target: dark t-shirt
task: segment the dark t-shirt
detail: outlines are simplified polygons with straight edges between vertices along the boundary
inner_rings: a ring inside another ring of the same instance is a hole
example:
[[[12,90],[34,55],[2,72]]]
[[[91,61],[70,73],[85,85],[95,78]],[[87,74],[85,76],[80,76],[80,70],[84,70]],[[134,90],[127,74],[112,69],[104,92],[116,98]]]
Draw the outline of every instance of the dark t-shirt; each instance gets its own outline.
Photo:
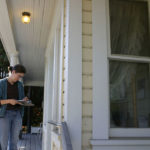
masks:
[[[18,82],[14,83],[13,85],[11,84],[7,81],[7,99],[14,99],[18,100],[19,95],[18,90]],[[18,110],[22,107],[18,104],[16,105],[7,104],[7,110]]]

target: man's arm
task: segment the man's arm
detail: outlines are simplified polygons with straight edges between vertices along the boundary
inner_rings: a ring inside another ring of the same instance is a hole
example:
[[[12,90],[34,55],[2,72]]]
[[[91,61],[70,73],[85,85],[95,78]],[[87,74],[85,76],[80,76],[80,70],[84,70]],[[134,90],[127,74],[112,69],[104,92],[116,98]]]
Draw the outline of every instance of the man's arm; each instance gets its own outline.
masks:
[[[8,99],[4,100],[0,100],[0,107],[2,105],[9,104],[13,105],[20,104],[21,104],[21,103],[14,99]]]

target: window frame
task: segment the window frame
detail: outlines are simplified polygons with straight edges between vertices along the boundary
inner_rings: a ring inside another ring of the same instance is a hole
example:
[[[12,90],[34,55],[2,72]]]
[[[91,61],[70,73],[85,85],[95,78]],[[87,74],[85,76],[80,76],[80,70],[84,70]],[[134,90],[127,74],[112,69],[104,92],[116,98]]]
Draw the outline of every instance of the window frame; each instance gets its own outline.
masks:
[[[93,27],[93,139],[108,139],[111,137],[150,137],[150,128],[110,128],[110,110],[109,79],[109,61],[112,60],[122,61],[127,62],[131,62],[150,63],[150,57],[137,56],[112,54],[111,53],[110,35],[109,4],[109,0],[100,0],[102,1],[97,0],[93,0],[92,3],[93,10],[93,14],[92,19]],[[139,0],[142,1],[146,1],[148,2],[149,14],[150,14],[150,0]],[[149,26],[150,24],[150,15],[149,16]],[[101,99],[98,98],[101,97]]]
[[[110,34],[111,30],[110,32],[110,24],[109,9],[110,11],[109,4],[109,0],[106,1],[108,1],[107,5],[108,3],[107,9],[108,7],[108,11],[107,15],[108,14],[107,18],[109,23],[107,29],[109,31],[108,34],[109,41],[108,44],[109,48],[108,49],[108,64],[109,62],[109,61],[113,60],[126,62],[137,63],[135,62],[140,63],[150,63],[150,57],[140,56],[127,55],[121,54],[112,54],[111,51],[111,46],[110,42],[111,44]],[[110,128],[110,133],[109,131],[110,135],[108,136],[113,137],[150,137],[150,132],[149,128]],[[144,1],[148,2],[148,11],[150,15],[150,0],[134,0],[137,1]],[[149,20],[149,27],[150,25],[150,18]],[[109,97],[110,99],[110,94]]]

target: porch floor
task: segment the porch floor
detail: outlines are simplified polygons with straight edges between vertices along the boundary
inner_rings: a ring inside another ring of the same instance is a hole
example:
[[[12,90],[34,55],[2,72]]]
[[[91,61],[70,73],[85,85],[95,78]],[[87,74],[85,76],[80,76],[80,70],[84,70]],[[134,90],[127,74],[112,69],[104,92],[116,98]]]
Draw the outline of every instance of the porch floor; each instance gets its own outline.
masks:
[[[41,150],[42,148],[42,141],[39,136],[39,134],[24,134],[23,133],[22,138],[23,139],[19,140],[18,145],[18,150]]]

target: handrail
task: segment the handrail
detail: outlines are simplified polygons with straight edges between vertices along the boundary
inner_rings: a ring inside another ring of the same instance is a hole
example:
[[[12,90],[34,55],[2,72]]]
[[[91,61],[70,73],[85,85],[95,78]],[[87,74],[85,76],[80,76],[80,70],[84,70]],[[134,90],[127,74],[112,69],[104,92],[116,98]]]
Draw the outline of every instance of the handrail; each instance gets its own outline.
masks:
[[[48,121],[49,124],[59,127],[57,126],[61,126],[61,123],[58,123],[51,120],[52,121]]]
[[[48,123],[57,127],[61,127],[62,128],[61,132],[62,138],[62,144],[63,150],[73,150],[71,142],[71,140],[68,128],[67,123],[65,122],[58,123],[53,121],[48,121]]]

